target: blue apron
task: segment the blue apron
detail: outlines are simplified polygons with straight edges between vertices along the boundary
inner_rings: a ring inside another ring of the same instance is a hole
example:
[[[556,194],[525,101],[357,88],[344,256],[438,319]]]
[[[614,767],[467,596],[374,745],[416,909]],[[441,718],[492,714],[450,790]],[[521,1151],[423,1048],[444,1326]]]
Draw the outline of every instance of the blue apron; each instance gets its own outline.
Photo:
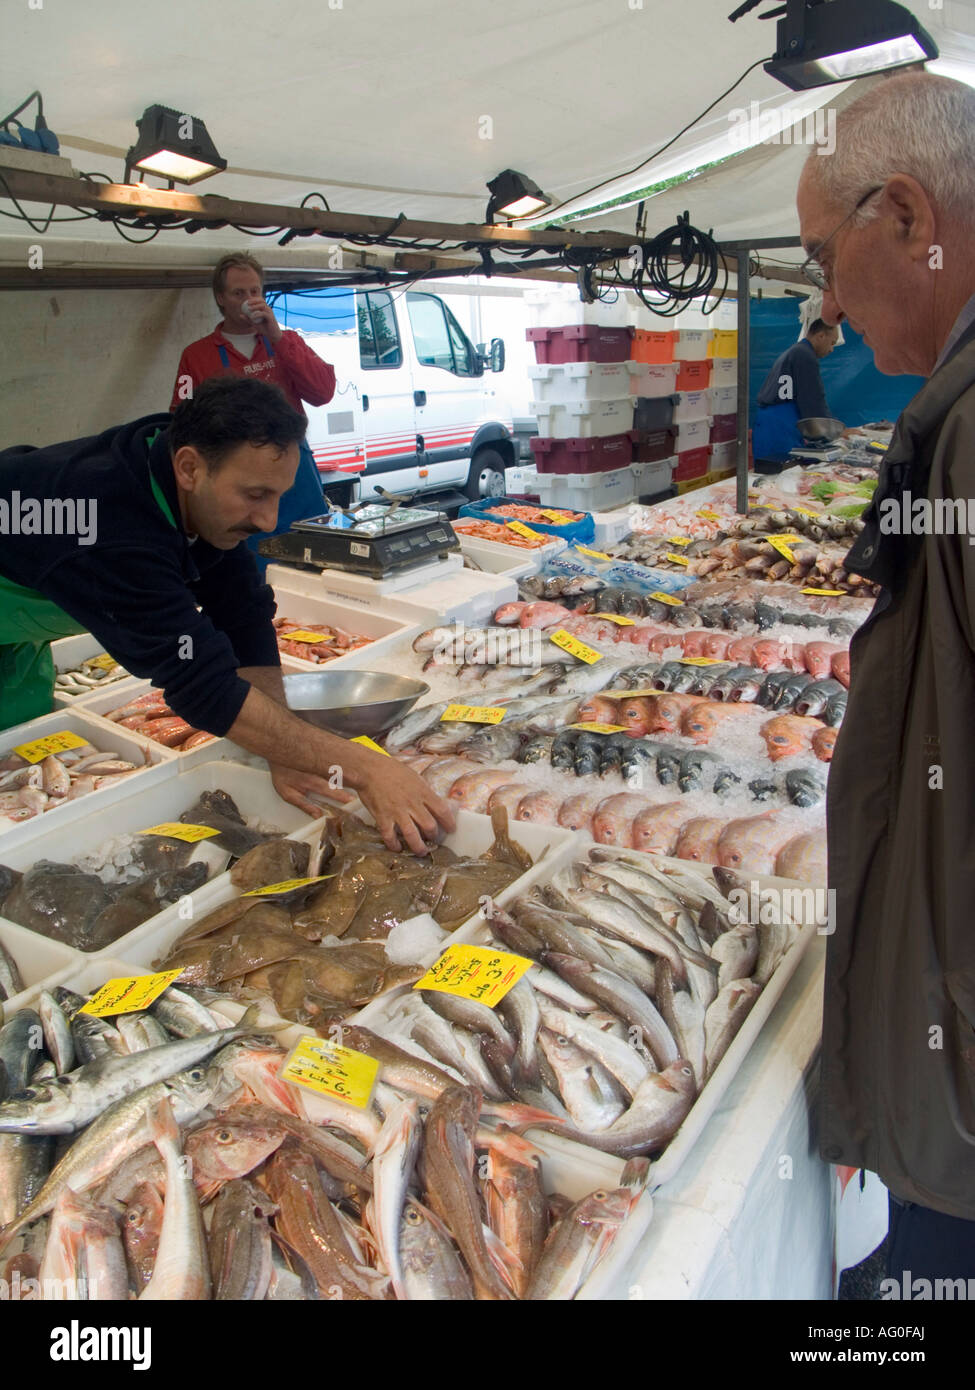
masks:
[[[288,531],[293,522],[310,517],[321,515],[325,510],[323,491],[317,466],[306,439],[302,439],[300,446],[300,459],[293,486],[281,497],[278,510],[277,525],[274,531],[266,534],[276,535]],[[258,553],[258,545],[266,536],[262,535],[249,537],[245,542],[253,553],[260,572],[263,576],[269,561]],[[230,370],[229,358],[225,346],[218,342],[218,352],[225,370]],[[273,349],[265,336],[260,336],[270,359],[274,356]]]
[[[770,406],[760,406],[756,412],[752,426],[752,448],[755,461],[768,460],[778,463],[786,462],[790,449],[799,447],[803,443],[796,425],[800,417],[795,401],[782,401]]]

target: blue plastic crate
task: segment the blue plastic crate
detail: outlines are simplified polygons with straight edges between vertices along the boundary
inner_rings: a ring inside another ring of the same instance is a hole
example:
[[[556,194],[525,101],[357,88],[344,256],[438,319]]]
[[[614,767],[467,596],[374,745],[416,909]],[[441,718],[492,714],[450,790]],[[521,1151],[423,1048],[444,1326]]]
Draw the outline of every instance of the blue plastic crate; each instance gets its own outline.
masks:
[[[545,522],[534,522],[527,523],[532,530],[564,538],[571,543],[578,542],[585,544],[594,540],[595,528],[591,513],[585,513],[579,521],[561,525]],[[469,503],[460,509],[459,517],[468,517],[491,520],[503,524],[511,518],[492,514],[492,509],[508,504],[515,505],[524,505],[523,499],[503,497],[484,499]]]

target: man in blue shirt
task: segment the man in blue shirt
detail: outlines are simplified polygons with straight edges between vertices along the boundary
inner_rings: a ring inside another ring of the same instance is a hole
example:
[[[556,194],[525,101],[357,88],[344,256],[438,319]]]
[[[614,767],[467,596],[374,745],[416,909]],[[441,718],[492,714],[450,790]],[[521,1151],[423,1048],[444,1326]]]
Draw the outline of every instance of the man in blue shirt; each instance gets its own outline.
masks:
[[[752,446],[756,473],[778,473],[785,466],[790,450],[804,443],[797,428],[797,421],[810,418],[832,418],[823,387],[818,361],[828,355],[836,345],[839,330],[818,318],[811,323],[808,334],[778,357],[758,394],[752,433]]]

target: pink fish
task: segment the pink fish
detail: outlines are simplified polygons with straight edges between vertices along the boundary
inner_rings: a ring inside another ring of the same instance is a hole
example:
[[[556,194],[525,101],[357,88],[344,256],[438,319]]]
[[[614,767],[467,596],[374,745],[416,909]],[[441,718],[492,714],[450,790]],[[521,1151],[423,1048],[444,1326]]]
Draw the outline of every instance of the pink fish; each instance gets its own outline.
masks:
[[[805,669],[817,680],[824,679],[830,675],[832,658],[843,649],[827,642],[810,642],[804,646],[804,661]]]
[[[827,838],[824,830],[799,835],[789,840],[779,851],[775,861],[775,873],[780,876],[809,882],[826,884],[827,880]]]
[[[752,664],[761,670],[768,671],[786,667],[789,659],[792,655],[792,643],[785,639],[768,638],[756,640],[753,644]]]
[[[561,827],[572,830],[583,830],[593,834],[593,814],[601,799],[600,797],[589,794],[572,796],[563,802],[559,810],[557,822]]]
[[[605,642],[614,642],[618,640],[621,630],[619,626],[606,619],[599,618],[595,616],[574,616],[560,624],[566,631],[586,642],[600,641]]]
[[[647,732],[677,732],[681,719],[686,711],[694,705],[702,702],[704,697],[666,692],[653,699],[653,708]]]
[[[676,843],[675,852],[676,857],[699,862],[714,864],[718,863],[718,840],[727,822],[720,819],[702,817],[686,821],[682,826]]]
[[[708,631],[705,633],[702,655],[710,658],[723,659],[727,658],[732,641],[730,635]]]
[[[572,610],[558,604],[547,601],[542,600],[525,605],[518,619],[519,626],[523,628],[530,627],[545,628],[555,626],[563,626],[566,620],[573,617]]]
[[[748,871],[760,874],[774,874],[776,855],[790,837],[791,831],[774,820],[772,812],[766,812],[756,816],[732,821],[727,823],[718,840],[718,861],[723,867]]]
[[[752,637],[740,637],[729,642],[725,655],[727,659],[745,665],[753,665],[753,653],[757,638]]]
[[[680,638],[678,633],[665,630],[659,632],[649,641],[647,649],[649,655],[665,655],[668,651],[680,649]]]
[[[685,632],[681,641],[682,652],[685,657],[692,658],[704,657],[710,655],[705,649],[705,644],[709,637],[719,635],[710,633],[707,629],[699,628]],[[728,638],[725,638],[725,646]]]
[[[517,625],[525,609],[529,606],[526,602],[513,601],[502,605],[496,611],[493,618],[493,623],[500,626]]]
[[[518,820],[553,825],[557,823],[560,802],[559,798],[548,792],[542,791],[534,791],[523,797],[519,803],[514,817]]]
[[[687,806],[680,801],[647,807],[634,817],[631,833],[632,848],[649,853],[673,855],[682,826],[690,818]]]
[[[649,696],[619,700],[616,720],[632,737],[641,737],[647,734],[653,726],[657,697]]]
[[[592,816],[592,834],[597,843],[632,848],[632,825],[637,814],[648,807],[646,798],[629,793],[618,793],[599,802]]]
[[[817,758],[825,762],[831,762],[834,747],[839,730],[837,728],[824,726],[813,734],[811,741],[811,748]]]
[[[841,649],[833,655],[831,663],[831,675],[848,689],[850,684],[850,654],[848,650]]]
[[[766,722],[762,727],[760,732],[765,742],[769,758],[774,762],[798,753],[809,746],[809,740],[813,734],[824,727],[821,721],[807,716],[789,715],[780,715]]]
[[[481,769],[475,772],[469,772],[458,777],[451,785],[447,794],[448,798],[456,801],[465,808],[483,814],[487,809],[488,802],[492,792],[510,781],[510,772],[496,769]]]
[[[502,785],[493,791],[488,799],[487,810],[489,814],[499,806],[504,806],[510,818],[514,818],[519,802],[531,791],[527,784],[512,782]]]
[[[680,732],[689,737],[697,744],[702,745],[708,743],[716,731],[721,720],[734,711],[734,706],[718,701],[703,700],[686,709],[680,720]]]
[[[423,776],[428,785],[440,796],[446,796],[450,788],[460,775],[471,770],[471,765],[468,759],[450,756],[438,758],[424,769]]]
[[[620,706],[622,702],[603,695],[591,695],[581,702],[577,710],[574,722],[591,722],[609,724],[620,724],[624,722],[620,717]]]

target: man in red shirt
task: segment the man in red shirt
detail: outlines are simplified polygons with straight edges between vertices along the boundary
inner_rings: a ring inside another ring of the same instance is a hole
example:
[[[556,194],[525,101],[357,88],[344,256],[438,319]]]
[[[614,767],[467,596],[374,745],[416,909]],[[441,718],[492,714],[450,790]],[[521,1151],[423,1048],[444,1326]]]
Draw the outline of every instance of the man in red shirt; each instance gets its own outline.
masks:
[[[259,262],[247,252],[225,254],[214,267],[213,294],[224,318],[212,333],[190,344],[181,355],[170,410],[192,395],[195,387],[211,377],[234,374],[278,385],[294,409],[304,414],[302,400],[314,406],[328,403],[335,392],[335,372],[307,345],[297,332],[282,330],[263,296],[263,271]],[[307,441],[302,441],[300,462],[293,487],[280,498],[275,534],[288,530],[293,521],[322,514],[325,508],[319,474]],[[263,573],[267,563],[257,552],[260,535],[247,540]]]

